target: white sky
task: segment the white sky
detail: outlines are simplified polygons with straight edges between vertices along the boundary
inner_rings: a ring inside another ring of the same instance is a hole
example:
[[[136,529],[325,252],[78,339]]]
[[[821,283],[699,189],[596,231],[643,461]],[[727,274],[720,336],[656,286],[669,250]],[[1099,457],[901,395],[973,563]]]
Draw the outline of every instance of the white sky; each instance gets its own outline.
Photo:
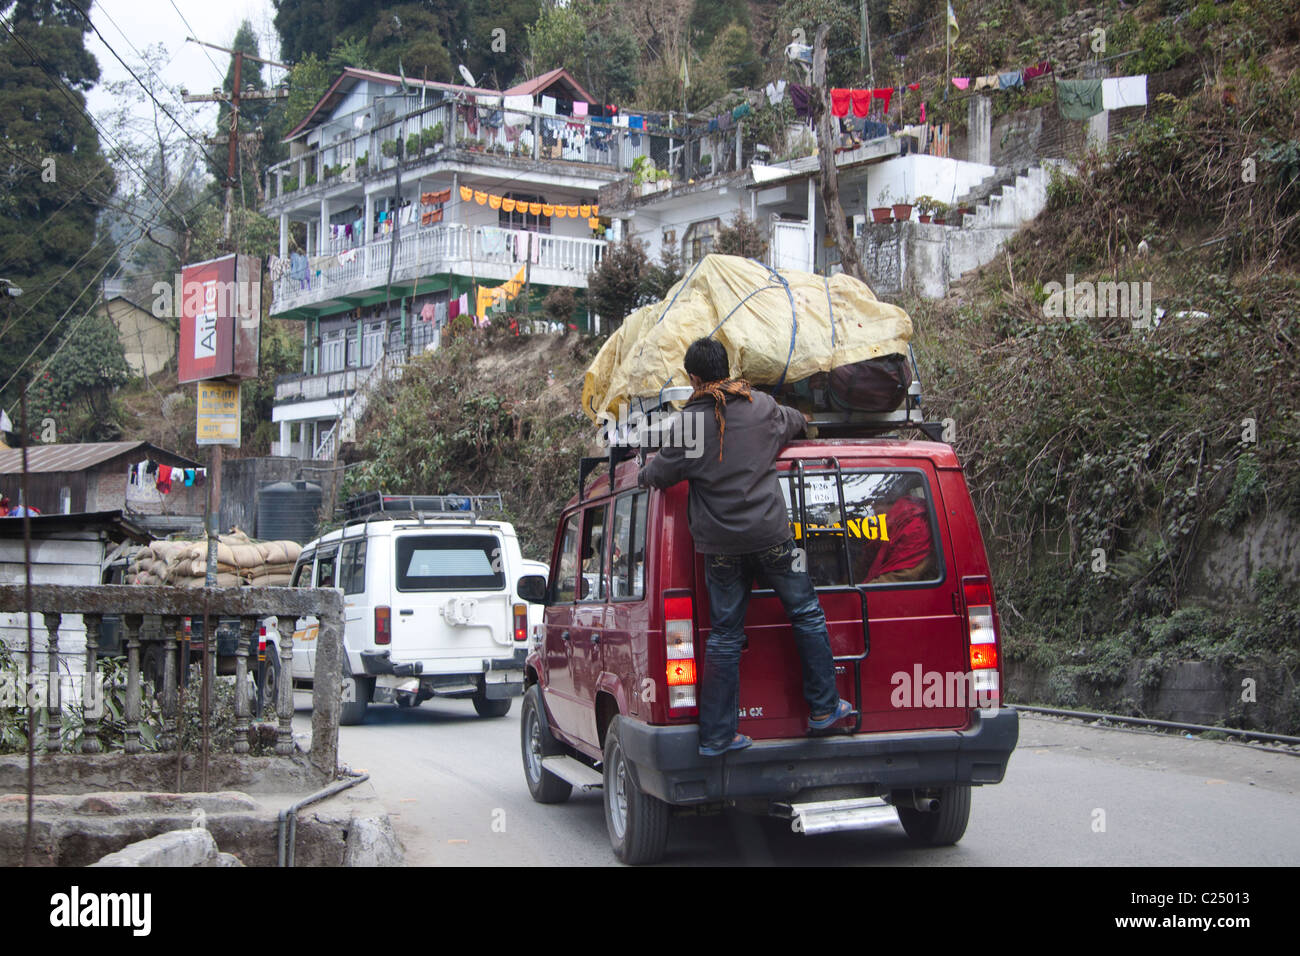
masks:
[[[259,38],[261,57],[279,59],[278,41],[272,22],[274,11],[271,0],[174,0],[175,9],[171,0],[96,0],[89,16],[112,48],[138,72],[139,55],[147,46],[162,42],[166,49],[167,64],[160,76],[169,88],[185,87],[190,93],[209,93],[222,83],[230,58],[228,54],[185,41],[191,32],[182,19],[182,14],[201,40],[229,47],[242,19],[248,18]],[[97,59],[101,70],[101,83],[87,94],[88,108],[103,123],[117,106],[106,84],[130,78],[128,73],[93,31],[87,35],[87,47]],[[197,104],[177,108],[169,98],[159,97],[195,138],[214,134],[216,104]],[[133,108],[133,114],[152,125],[152,104],[142,104]],[[263,66],[263,79],[274,81],[280,79],[285,71]]]

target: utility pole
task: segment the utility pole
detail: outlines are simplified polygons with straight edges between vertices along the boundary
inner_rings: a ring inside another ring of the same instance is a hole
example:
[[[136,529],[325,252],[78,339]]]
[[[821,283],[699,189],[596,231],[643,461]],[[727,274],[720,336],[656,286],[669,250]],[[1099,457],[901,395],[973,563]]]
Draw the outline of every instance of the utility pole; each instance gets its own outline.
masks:
[[[865,281],[855,242],[848,229],[839,197],[835,151],[838,137],[829,103],[829,94],[826,83],[828,24],[821,24],[815,36],[813,59],[813,83],[809,98],[820,141],[819,155],[821,170],[821,192],[830,234],[839,250],[843,272],[853,278]]]

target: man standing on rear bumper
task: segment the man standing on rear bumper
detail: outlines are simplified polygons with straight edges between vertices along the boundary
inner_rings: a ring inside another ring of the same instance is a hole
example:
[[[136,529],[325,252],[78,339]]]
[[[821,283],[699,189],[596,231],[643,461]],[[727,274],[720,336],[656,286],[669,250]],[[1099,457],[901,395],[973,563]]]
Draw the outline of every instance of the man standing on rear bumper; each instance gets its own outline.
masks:
[[[700,696],[700,754],[710,757],[749,746],[753,741],[737,732],[740,654],[745,640],[743,625],[755,575],[775,591],[790,618],[802,663],[804,695],[810,708],[810,729],[825,729],[853,712],[838,696],[825,618],[804,562],[797,562],[786,506],[778,482],[774,461],[782,448],[805,430],[806,420],[794,409],[780,405],[764,392],[752,392],[747,382],[730,379],[726,349],[716,340],[702,337],[689,346],[683,363],[695,390],[681,414],[695,416],[694,458],[683,447],[681,426],[670,430],[659,453],[640,470],[639,484],[665,489],[682,480],[689,481],[688,519],[697,552],[705,556],[711,622]]]

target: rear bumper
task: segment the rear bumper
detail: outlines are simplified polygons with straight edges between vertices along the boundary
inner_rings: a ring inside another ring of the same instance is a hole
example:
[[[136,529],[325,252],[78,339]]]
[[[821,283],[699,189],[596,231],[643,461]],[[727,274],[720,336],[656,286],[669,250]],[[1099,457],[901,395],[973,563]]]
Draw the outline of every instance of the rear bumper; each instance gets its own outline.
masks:
[[[518,648],[508,657],[482,658],[478,670],[445,672],[436,669],[439,662],[432,662],[428,668],[423,661],[394,661],[388,651],[362,651],[360,655],[365,673],[372,676],[390,676],[396,678],[418,678],[428,691],[438,693],[438,687],[468,683],[477,684],[486,699],[491,700],[518,696],[523,691],[523,669],[527,648]]]
[[[698,726],[651,726],[633,721],[620,721],[620,740],[641,789],[669,803],[681,805],[747,798],[788,798],[807,788],[837,785],[870,785],[876,792],[923,787],[1000,783],[1018,739],[1018,716],[1014,708],[1002,708],[992,714],[976,711],[967,730],[865,734],[757,742],[750,748],[712,759],[698,756]]]
[[[437,660],[415,660],[411,661],[395,660],[389,650],[376,651],[364,650],[360,652],[361,663],[365,673],[374,676],[382,675],[409,676],[454,674],[482,674],[494,671],[522,671],[527,653],[527,648],[519,647],[508,656],[482,658],[476,669],[465,668],[463,661],[461,667],[444,671],[445,664]]]

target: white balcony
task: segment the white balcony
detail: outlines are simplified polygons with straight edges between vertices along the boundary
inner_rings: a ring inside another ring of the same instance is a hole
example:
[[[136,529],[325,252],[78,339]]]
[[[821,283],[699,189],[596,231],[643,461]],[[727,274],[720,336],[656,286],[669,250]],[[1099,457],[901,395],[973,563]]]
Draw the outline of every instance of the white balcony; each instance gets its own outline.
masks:
[[[411,228],[401,236],[390,280],[395,284],[441,273],[453,273],[497,284],[513,278],[522,269],[527,268],[528,281],[542,285],[586,288],[588,274],[599,262],[607,243],[603,240],[568,237],[451,223]],[[272,315],[307,306],[319,306],[384,287],[389,281],[393,239],[389,236],[354,248],[355,256],[347,253],[309,258],[308,278],[302,281],[287,274],[272,283]],[[532,243],[531,254],[526,250],[529,235]]]

